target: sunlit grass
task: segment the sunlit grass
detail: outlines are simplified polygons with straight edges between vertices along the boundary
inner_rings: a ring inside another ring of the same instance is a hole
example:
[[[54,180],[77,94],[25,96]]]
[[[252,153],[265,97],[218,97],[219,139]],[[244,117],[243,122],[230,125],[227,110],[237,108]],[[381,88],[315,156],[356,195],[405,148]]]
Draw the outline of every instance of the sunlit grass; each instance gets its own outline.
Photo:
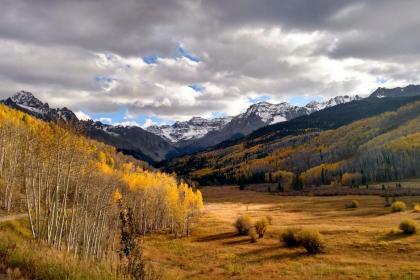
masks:
[[[420,277],[420,268],[418,264],[420,257],[420,234],[409,236],[402,235],[398,228],[401,221],[407,218],[420,220],[419,214],[412,211],[392,213],[384,205],[384,198],[377,196],[294,197],[283,197],[248,191],[242,191],[229,187],[224,188],[215,187],[202,189],[207,207],[199,223],[195,225],[191,238],[175,239],[162,235],[150,236],[146,238],[146,257],[162,268],[165,279],[356,279],[416,279]],[[322,235],[326,245],[326,251],[319,255],[309,255],[303,247],[288,248],[280,242],[280,234],[289,227],[318,230]],[[249,215],[254,220],[270,215],[273,222],[264,236],[255,243],[251,243],[249,236],[238,236],[233,225],[237,217],[245,214]],[[350,211],[342,206],[353,199],[357,199],[360,203],[359,207]],[[409,205],[420,200],[418,197],[402,197],[398,198]]]

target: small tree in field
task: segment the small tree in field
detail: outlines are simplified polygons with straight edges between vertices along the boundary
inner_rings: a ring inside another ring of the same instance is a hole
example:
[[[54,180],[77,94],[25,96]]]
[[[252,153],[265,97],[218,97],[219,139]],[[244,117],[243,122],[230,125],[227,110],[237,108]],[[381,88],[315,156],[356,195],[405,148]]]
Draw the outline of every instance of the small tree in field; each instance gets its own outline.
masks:
[[[262,238],[267,230],[269,224],[267,218],[264,217],[262,218],[256,222],[254,226],[255,228],[256,233],[257,233],[259,238]]]
[[[299,244],[303,246],[306,250],[308,253],[313,254],[321,253],[323,251],[325,246],[321,236],[318,231],[312,230],[302,230],[296,234],[296,238]]]
[[[416,233],[418,229],[418,225],[417,225],[416,221],[409,219],[408,219],[401,222],[399,227],[401,231],[405,234],[410,235]]]
[[[287,247],[295,247],[300,245],[299,241],[297,239],[297,233],[301,231],[301,229],[297,228],[289,228],[282,232],[280,239]]]
[[[238,217],[234,225],[237,231],[238,235],[247,235],[251,229],[252,228],[253,228],[251,217],[247,215],[243,215],[243,216]]]
[[[402,201],[396,201],[392,203],[391,208],[392,212],[401,212],[405,210],[406,208],[406,204]]]

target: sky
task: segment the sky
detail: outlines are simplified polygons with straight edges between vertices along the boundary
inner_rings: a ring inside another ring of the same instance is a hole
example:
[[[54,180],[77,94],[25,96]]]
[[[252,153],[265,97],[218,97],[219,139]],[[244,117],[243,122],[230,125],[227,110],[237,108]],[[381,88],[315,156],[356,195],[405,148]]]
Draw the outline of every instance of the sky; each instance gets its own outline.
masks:
[[[378,87],[392,87],[420,83],[420,1],[414,0],[317,0],[134,0],[72,0],[64,1],[42,0],[0,0],[0,98],[8,97],[20,90],[31,91],[40,99],[55,107],[69,107],[80,117],[96,119],[108,123],[146,126],[187,120],[194,116],[213,117],[239,114],[254,102],[265,101],[276,103],[286,101],[300,106],[312,100],[323,100],[338,95],[367,95]]]

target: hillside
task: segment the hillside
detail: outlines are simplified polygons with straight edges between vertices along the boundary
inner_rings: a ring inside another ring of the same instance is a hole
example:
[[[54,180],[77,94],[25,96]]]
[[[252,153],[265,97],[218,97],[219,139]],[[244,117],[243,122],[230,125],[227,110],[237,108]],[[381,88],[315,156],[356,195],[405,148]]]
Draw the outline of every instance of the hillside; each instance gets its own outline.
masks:
[[[149,126],[146,130],[160,136],[165,139],[173,143],[178,147],[187,152],[212,146],[236,136],[244,136],[259,128],[272,124],[283,122],[327,108],[357,100],[363,99],[358,96],[347,96],[337,96],[326,101],[322,102],[311,101],[306,106],[295,106],[285,102],[274,104],[264,101],[258,102],[248,107],[246,111],[233,117],[226,117],[211,119],[210,120],[199,117],[195,117],[185,122],[176,122],[172,125],[155,126]]]
[[[138,159],[152,163],[157,162],[166,158],[167,154],[177,154],[176,149],[168,142],[160,137],[137,126],[115,126],[103,123],[99,121],[87,120],[79,120],[75,114],[68,108],[51,108],[48,103],[45,103],[35,97],[31,92],[21,91],[8,98],[0,102],[10,107],[28,114],[42,120],[56,123],[63,122],[71,125],[81,131],[83,131],[86,136],[113,146],[120,151],[133,156]]]
[[[114,147],[87,138],[81,135],[69,124],[56,124],[39,120],[19,111],[0,104],[0,211],[8,213],[21,212],[27,213],[28,221],[27,228],[30,238],[59,252],[72,252],[63,261],[71,261],[73,256],[100,260],[112,258],[122,274],[131,273],[130,265],[139,265],[142,256],[139,252],[133,260],[132,250],[142,250],[135,242],[141,236],[158,231],[163,231],[179,236],[189,235],[190,227],[203,205],[201,194],[183,182],[178,181],[176,177],[150,168],[148,164],[117,152]],[[9,260],[0,257],[0,265],[10,265]],[[30,279],[36,278],[33,271],[25,271]],[[3,242],[14,242],[4,237],[0,237]],[[1,252],[7,256],[8,252]]]
[[[202,184],[240,183],[260,183],[265,182],[276,183],[283,188],[300,188],[304,186],[327,184],[365,184],[370,182],[401,179],[420,176],[418,168],[420,156],[419,139],[420,125],[420,97],[403,98],[372,98],[337,106],[315,113],[309,117],[301,117],[286,123],[270,126],[254,132],[244,140],[230,146],[220,146],[214,150],[183,157],[168,164],[168,170],[173,170],[188,176]]]

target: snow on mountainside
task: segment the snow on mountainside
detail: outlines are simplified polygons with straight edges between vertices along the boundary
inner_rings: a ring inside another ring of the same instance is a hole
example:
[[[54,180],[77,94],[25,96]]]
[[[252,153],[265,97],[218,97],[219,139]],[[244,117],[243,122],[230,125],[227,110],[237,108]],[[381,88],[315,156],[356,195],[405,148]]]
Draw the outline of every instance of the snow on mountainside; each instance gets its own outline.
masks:
[[[185,122],[177,122],[172,125],[151,126],[145,129],[173,143],[189,140],[200,139],[210,132],[221,130],[232,122],[252,120],[258,119],[262,125],[269,125],[290,120],[303,115],[307,115],[320,110],[340,104],[362,99],[360,96],[349,96],[338,96],[324,102],[317,102],[313,101],[302,107],[292,105],[286,102],[275,104],[263,101],[252,105],[243,113],[233,117],[218,118],[209,120],[199,117],[195,117]],[[259,124],[255,129],[262,127]]]
[[[342,104],[363,99],[363,98],[357,95],[353,96],[343,95],[345,96],[339,96],[332,98],[327,101],[323,102],[319,102],[313,101],[308,103],[305,107],[306,108],[312,113],[323,109],[341,104]]]
[[[176,142],[184,140],[196,139],[202,137],[208,133],[212,131],[219,130],[231,121],[232,117],[217,118],[209,120],[199,117],[194,117],[188,121],[182,122],[176,122],[172,125],[155,126],[149,126],[146,130],[159,136],[171,142]]]

